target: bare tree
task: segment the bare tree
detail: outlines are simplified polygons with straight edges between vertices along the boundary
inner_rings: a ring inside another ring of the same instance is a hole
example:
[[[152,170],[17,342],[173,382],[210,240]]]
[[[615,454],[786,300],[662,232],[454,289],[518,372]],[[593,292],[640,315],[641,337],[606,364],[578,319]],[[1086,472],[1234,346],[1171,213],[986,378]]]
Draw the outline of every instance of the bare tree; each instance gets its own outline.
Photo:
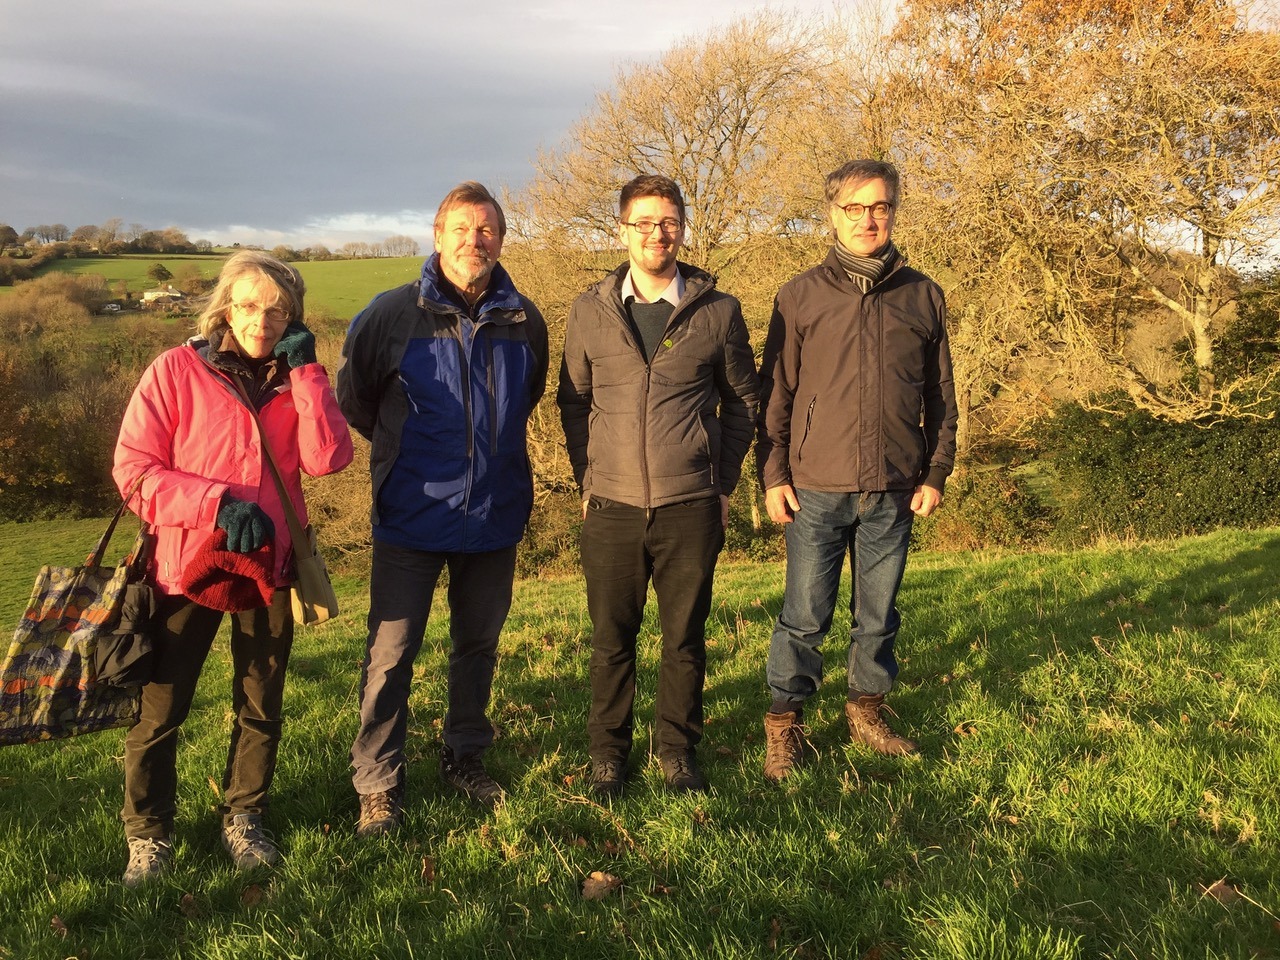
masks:
[[[912,216],[903,221],[906,241],[950,285],[958,324],[954,341],[963,397],[978,405],[1032,368],[1038,390],[1046,376],[1062,378],[1076,394],[1119,385],[1142,407],[1175,420],[1244,412],[1239,384],[1215,387],[1212,374],[1214,321],[1232,295],[1227,262],[1265,245],[1280,214],[1280,193],[1273,188],[1280,171],[1280,51],[1275,34],[1251,29],[1227,0],[1198,4],[1176,0],[1156,10],[1145,4],[1076,0],[1065,15],[1048,16],[1047,0],[912,0],[904,10],[888,80],[898,119],[895,152],[913,187]],[[1152,376],[1127,348],[1130,330],[1153,319],[1152,304],[1180,319],[1195,347],[1198,388],[1185,393],[1177,382]]]
[[[661,173],[673,177],[681,186],[687,206],[686,256],[694,263],[717,270],[731,259],[742,240],[776,229],[786,218],[792,177],[777,139],[805,98],[817,95],[822,74],[815,32],[810,25],[773,11],[744,18],[720,32],[679,43],[656,62],[632,65],[618,74],[613,91],[599,95],[594,110],[576,125],[562,149],[542,154],[535,163],[536,176],[517,202],[514,219],[523,236],[550,237],[589,251],[611,244],[617,225],[616,197],[621,185],[640,173]]]

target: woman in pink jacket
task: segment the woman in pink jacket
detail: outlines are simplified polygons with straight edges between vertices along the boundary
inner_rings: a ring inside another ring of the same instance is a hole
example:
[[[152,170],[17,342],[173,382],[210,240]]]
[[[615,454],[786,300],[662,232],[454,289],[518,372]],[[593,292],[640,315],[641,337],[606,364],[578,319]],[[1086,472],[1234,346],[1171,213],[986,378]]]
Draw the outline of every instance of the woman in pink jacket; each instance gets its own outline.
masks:
[[[352,442],[324,368],[316,362],[315,339],[302,323],[304,282],[294,267],[261,253],[246,250],[228,258],[198,324],[198,336],[158,357],[143,375],[126,410],[115,454],[114,479],[124,494],[142,479],[132,503],[157,536],[152,575],[161,597],[153,628],[156,655],[153,679],[143,688],[141,716],[126,738],[124,821],[130,856],[123,883],[134,887],[172,867],[178,730],[189,711],[202,667],[225,612],[232,612],[230,646],[233,661],[231,741],[222,783],[222,842],[239,869],[278,862],[280,851],[262,824],[280,741],[284,677],[294,631],[288,590],[292,577],[292,546],[279,495],[265,460],[260,431],[235,384],[240,383],[257,410],[296,512],[307,522],[299,471],[315,476],[338,472],[352,460]]]

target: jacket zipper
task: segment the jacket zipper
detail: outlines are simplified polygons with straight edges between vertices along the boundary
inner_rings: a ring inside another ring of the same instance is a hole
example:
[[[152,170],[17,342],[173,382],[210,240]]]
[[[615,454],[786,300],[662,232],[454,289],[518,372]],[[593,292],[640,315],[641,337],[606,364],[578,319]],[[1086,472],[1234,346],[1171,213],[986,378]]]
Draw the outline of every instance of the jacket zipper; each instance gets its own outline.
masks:
[[[816,405],[816,396],[811,399],[807,409],[805,427],[800,444],[796,453],[797,459],[801,459],[804,444],[810,432],[812,421],[813,412]]]

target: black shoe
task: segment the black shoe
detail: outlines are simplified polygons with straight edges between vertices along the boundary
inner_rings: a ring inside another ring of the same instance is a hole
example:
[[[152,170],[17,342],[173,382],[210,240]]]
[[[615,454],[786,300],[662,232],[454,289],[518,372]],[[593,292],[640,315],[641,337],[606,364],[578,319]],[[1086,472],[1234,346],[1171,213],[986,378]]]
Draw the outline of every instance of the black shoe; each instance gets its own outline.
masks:
[[[705,792],[708,788],[708,783],[701,773],[693,751],[684,751],[679,753],[661,756],[660,763],[666,786],[670,790],[680,792]]]
[[[620,796],[624,789],[625,769],[625,762],[618,760],[593,760],[590,777],[590,788],[592,793],[603,799],[611,799]]]
[[[442,746],[440,761],[440,775],[443,780],[479,804],[492,808],[503,802],[505,795],[503,788],[486,772],[479,753],[463,758],[457,758],[449,748]]]
[[[403,809],[404,787],[400,785],[389,790],[359,795],[360,814],[356,829],[356,836],[362,839],[396,832],[401,826],[403,818]]]

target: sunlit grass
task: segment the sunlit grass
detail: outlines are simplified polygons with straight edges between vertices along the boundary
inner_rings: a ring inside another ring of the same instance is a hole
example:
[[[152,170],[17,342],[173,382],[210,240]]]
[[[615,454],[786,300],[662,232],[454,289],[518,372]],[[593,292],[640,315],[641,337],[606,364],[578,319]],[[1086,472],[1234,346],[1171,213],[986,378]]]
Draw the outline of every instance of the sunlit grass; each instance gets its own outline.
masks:
[[[441,601],[417,666],[411,718],[407,829],[398,838],[357,843],[347,753],[356,725],[356,689],[366,603],[358,578],[339,584],[347,611],[334,623],[300,634],[291,666],[285,739],[270,820],[288,858],[274,873],[236,875],[217,842],[216,791],[227,742],[229,662],[221,646],[210,656],[180,758],[179,867],[171,877],[136,894],[118,886],[125,855],[119,823],[121,730],[66,743],[0,748],[0,957],[724,957],[1035,958],[1280,956],[1276,823],[1280,823],[1280,717],[1276,681],[1280,650],[1280,532],[1224,532],[1197,539],[1066,553],[915,555],[903,589],[902,683],[891,700],[901,726],[923,744],[923,758],[895,762],[847,745],[841,703],[847,610],[837,614],[824,689],[806,713],[816,757],[781,788],[762,780],[763,668],[771,622],[782,599],[781,565],[723,564],[709,634],[706,738],[700,752],[714,791],[706,797],[669,796],[648,753],[658,643],[652,610],[642,637],[637,743],[628,793],[610,808],[594,803],[584,787],[589,624],[578,578],[522,582],[504,640],[491,713],[501,734],[488,759],[511,798],[495,815],[466,805],[436,779],[436,740],[443,711],[447,624]],[[55,549],[76,560],[86,550],[32,529],[0,526],[0,598],[25,597],[37,562]],[[582,882],[595,870],[618,876],[623,886],[599,902],[581,898]],[[2,600],[0,614],[11,623],[22,603]]]

